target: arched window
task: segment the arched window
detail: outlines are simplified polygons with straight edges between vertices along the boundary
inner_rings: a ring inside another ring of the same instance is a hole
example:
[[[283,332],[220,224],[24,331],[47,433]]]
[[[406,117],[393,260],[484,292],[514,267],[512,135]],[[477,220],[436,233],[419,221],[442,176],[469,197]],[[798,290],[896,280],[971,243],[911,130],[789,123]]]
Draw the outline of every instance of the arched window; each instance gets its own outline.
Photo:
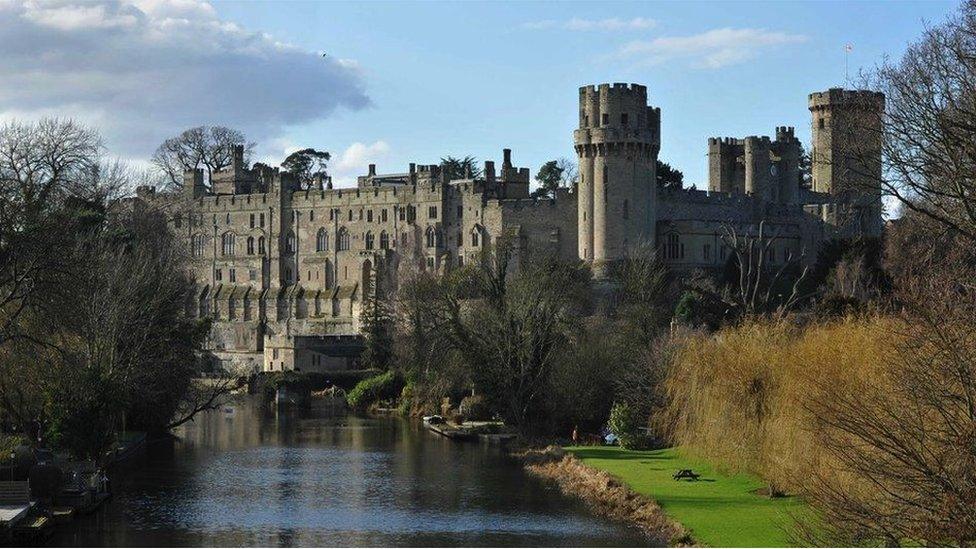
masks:
[[[321,252],[328,251],[328,233],[324,228],[320,228],[317,233],[316,242],[316,251]]]
[[[344,227],[339,229],[337,236],[336,246],[338,251],[345,251],[350,249],[350,237],[348,232]]]
[[[295,234],[291,231],[289,231],[286,236],[286,253],[294,253],[296,248],[296,241]]]
[[[432,227],[428,227],[425,234],[426,238],[426,245],[428,248],[432,248],[436,246],[436,232]]]
[[[367,232],[365,236],[365,247],[368,251],[374,249],[374,244],[375,240],[374,236],[372,232]]]
[[[265,253],[265,239],[262,235],[258,240],[258,254],[260,255],[264,255]]]
[[[389,249],[389,236],[386,231],[382,231],[380,237],[380,249],[384,250]]]
[[[479,230],[475,229],[471,232],[471,245],[475,247],[479,246],[479,236],[478,231]]]
[[[249,255],[253,255],[254,253],[254,238],[252,237],[248,237],[247,240],[247,254]]]
[[[191,247],[191,251],[192,255],[198,257],[203,255],[204,249],[204,235],[198,234],[192,237]]]
[[[227,232],[222,235],[221,239],[222,251],[222,255],[234,255],[235,251],[235,238],[233,233]]]

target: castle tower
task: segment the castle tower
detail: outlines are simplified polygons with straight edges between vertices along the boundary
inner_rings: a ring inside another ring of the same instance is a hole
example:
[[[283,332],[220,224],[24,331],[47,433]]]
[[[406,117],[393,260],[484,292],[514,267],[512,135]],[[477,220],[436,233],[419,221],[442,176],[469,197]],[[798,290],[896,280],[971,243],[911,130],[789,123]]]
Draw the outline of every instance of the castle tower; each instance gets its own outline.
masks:
[[[656,161],[660,146],[660,109],[648,106],[646,87],[635,84],[614,83],[580,87],[580,128],[574,131],[574,141],[579,163],[578,206],[578,250],[580,259],[592,264],[597,277],[605,277],[607,264],[625,256],[629,247],[643,240],[653,246],[656,220]]]
[[[850,90],[832,88],[824,92],[811,93],[809,97],[809,109],[812,115],[812,174],[814,191],[831,194],[847,204],[824,214],[825,221],[837,225],[855,226],[860,233],[878,236],[881,230],[881,178],[882,174],[881,149],[885,98],[882,93],[864,90]]]

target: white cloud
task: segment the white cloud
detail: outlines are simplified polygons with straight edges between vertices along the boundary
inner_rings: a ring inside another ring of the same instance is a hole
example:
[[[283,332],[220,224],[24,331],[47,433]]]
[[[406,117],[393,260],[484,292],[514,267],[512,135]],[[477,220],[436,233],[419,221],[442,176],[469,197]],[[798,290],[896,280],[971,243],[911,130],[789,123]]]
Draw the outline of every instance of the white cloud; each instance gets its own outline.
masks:
[[[669,61],[683,59],[690,61],[692,65],[702,68],[718,68],[738,63],[756,57],[760,50],[776,46],[806,42],[806,36],[762,29],[745,29],[723,28],[688,36],[662,37],[644,41],[640,40],[629,42],[619,52],[620,57],[637,59],[646,64],[658,64]]]
[[[389,145],[382,139],[369,144],[358,142],[352,143],[337,157],[333,157],[333,180],[336,187],[346,187],[355,185],[357,176],[367,174],[368,164],[377,163],[387,157],[390,151]]]
[[[29,0],[18,3],[0,2],[0,74],[0,119],[56,113],[95,125],[104,134],[113,153],[146,158],[160,141],[192,125],[222,124],[242,129],[250,138],[259,142],[282,136],[286,127],[325,118],[338,108],[359,109],[369,106],[361,71],[354,61],[329,57],[277,41],[272,37],[220,19],[211,5],[199,0],[66,0],[47,2]]]
[[[638,17],[629,19],[611,18],[599,20],[586,19],[574,17],[568,20],[547,20],[525,23],[522,28],[530,30],[558,29],[576,31],[583,31],[600,30],[604,31],[625,30],[645,30],[656,26],[656,21],[648,18]]]

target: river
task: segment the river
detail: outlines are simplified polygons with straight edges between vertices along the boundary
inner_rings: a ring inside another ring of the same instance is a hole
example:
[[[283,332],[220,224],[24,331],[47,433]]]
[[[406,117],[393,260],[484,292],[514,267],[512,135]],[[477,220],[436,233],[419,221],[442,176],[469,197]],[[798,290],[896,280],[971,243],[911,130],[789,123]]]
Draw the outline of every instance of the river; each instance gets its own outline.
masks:
[[[211,411],[177,430],[175,440],[154,443],[114,474],[114,497],[96,513],[60,527],[50,543],[56,546],[630,546],[648,543],[639,531],[593,516],[581,503],[561,495],[557,489],[525,474],[517,463],[497,449],[474,443],[455,443],[427,431],[418,423],[396,418],[333,417],[315,410],[283,413],[262,407],[252,396],[237,401],[230,410]]]

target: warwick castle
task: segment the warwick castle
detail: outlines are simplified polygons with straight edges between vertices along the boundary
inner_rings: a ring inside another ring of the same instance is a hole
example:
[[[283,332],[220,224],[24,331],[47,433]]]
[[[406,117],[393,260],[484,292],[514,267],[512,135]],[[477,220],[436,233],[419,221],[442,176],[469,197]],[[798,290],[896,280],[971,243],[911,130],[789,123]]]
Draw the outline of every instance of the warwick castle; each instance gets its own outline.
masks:
[[[812,118],[811,185],[801,184],[801,146],[792,127],[776,127],[774,136],[708,138],[709,190],[658,188],[656,166],[661,140],[661,109],[648,105],[645,85],[614,83],[579,88],[579,125],[573,136],[580,177],[574,189],[560,189],[552,199],[529,198],[530,170],[514,166],[511,151],[505,148],[500,166],[488,160],[481,176],[449,180],[438,165],[411,165],[402,173],[378,173],[372,164],[354,188],[334,188],[324,183],[305,190],[287,172],[246,167],[239,147],[229,168],[212,174],[208,188],[202,171],[187,172],[178,197],[140,187],[135,204],[165,208],[173,229],[185,239],[198,289],[188,308],[193,314],[214,320],[209,346],[225,367],[239,371],[322,371],[352,367],[363,345],[357,331],[364,292],[380,279],[396,285],[397,274],[413,268],[440,272],[459,266],[504,235],[514,239],[516,256],[538,251],[590,263],[596,277],[605,276],[605,265],[623,257],[639,242],[652,243],[661,261],[676,272],[723,267],[730,253],[722,238],[727,226],[742,234],[756,234],[762,220],[767,237],[774,239],[767,259],[774,267],[790,260],[812,262],[821,243],[831,238],[881,234],[880,151],[854,170],[844,154],[856,146],[881,151],[876,121],[884,108],[883,94],[835,88],[808,96]]]

